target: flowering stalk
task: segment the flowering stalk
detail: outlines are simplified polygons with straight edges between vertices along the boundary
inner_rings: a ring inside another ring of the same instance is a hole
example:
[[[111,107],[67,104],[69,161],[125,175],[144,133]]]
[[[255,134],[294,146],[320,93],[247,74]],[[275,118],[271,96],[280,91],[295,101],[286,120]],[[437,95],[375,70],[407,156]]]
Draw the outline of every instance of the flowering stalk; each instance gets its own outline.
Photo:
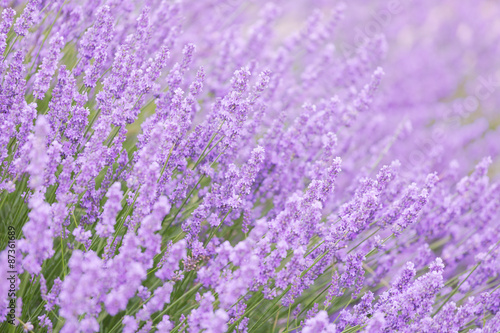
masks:
[[[423,332],[494,331],[500,321],[498,280],[500,192],[498,164],[498,68],[494,18],[500,14],[500,5],[488,2],[488,7],[453,1],[392,4],[381,3],[337,5],[317,0],[270,3],[260,0],[237,3],[202,0],[196,2],[142,1],[0,1],[0,211],[0,331],[97,332],[397,332]]]

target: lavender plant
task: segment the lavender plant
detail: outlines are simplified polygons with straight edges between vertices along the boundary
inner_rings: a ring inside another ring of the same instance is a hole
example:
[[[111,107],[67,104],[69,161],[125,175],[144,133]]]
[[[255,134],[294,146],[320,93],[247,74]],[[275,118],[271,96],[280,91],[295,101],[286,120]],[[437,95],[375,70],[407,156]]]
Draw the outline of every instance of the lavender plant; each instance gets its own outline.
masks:
[[[499,4],[494,1],[350,1],[346,4],[334,1],[153,0],[141,1],[97,0],[1,0],[0,43],[0,332],[307,332],[498,332],[500,328],[500,210],[499,155],[500,124]]]

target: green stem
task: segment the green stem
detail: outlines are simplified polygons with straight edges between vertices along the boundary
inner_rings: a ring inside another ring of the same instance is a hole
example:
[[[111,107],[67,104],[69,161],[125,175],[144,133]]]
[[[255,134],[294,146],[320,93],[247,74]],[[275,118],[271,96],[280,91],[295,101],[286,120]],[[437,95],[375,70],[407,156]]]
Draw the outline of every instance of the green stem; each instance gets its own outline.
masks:
[[[477,268],[481,265],[482,261],[481,259],[472,269],[465,279],[458,285],[452,291],[445,300],[431,317],[433,317],[438,313],[450,299],[452,297],[456,294],[459,289],[467,280]],[[499,240],[491,249],[488,253],[487,256],[500,244]]]

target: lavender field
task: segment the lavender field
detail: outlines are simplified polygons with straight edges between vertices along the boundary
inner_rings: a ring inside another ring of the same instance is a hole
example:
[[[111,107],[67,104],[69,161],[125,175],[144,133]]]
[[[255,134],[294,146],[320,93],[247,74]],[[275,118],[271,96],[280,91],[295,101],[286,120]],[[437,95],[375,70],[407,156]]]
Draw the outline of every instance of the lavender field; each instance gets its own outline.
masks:
[[[0,332],[59,332],[316,333],[353,332],[500,333],[500,2],[495,0],[346,0],[275,0],[0,0]]]

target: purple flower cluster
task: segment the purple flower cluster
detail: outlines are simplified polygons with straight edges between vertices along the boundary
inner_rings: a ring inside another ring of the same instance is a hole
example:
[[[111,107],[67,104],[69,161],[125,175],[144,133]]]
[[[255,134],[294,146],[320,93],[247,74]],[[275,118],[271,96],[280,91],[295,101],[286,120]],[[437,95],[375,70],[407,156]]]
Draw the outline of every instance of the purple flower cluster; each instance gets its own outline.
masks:
[[[500,70],[498,59],[500,5],[490,1],[372,1],[354,0],[346,4],[326,1],[230,1],[0,0],[0,266],[0,332],[16,324],[25,331],[70,332],[371,332],[496,332],[500,326],[500,186],[499,178]],[[15,229],[15,244],[5,230]]]

